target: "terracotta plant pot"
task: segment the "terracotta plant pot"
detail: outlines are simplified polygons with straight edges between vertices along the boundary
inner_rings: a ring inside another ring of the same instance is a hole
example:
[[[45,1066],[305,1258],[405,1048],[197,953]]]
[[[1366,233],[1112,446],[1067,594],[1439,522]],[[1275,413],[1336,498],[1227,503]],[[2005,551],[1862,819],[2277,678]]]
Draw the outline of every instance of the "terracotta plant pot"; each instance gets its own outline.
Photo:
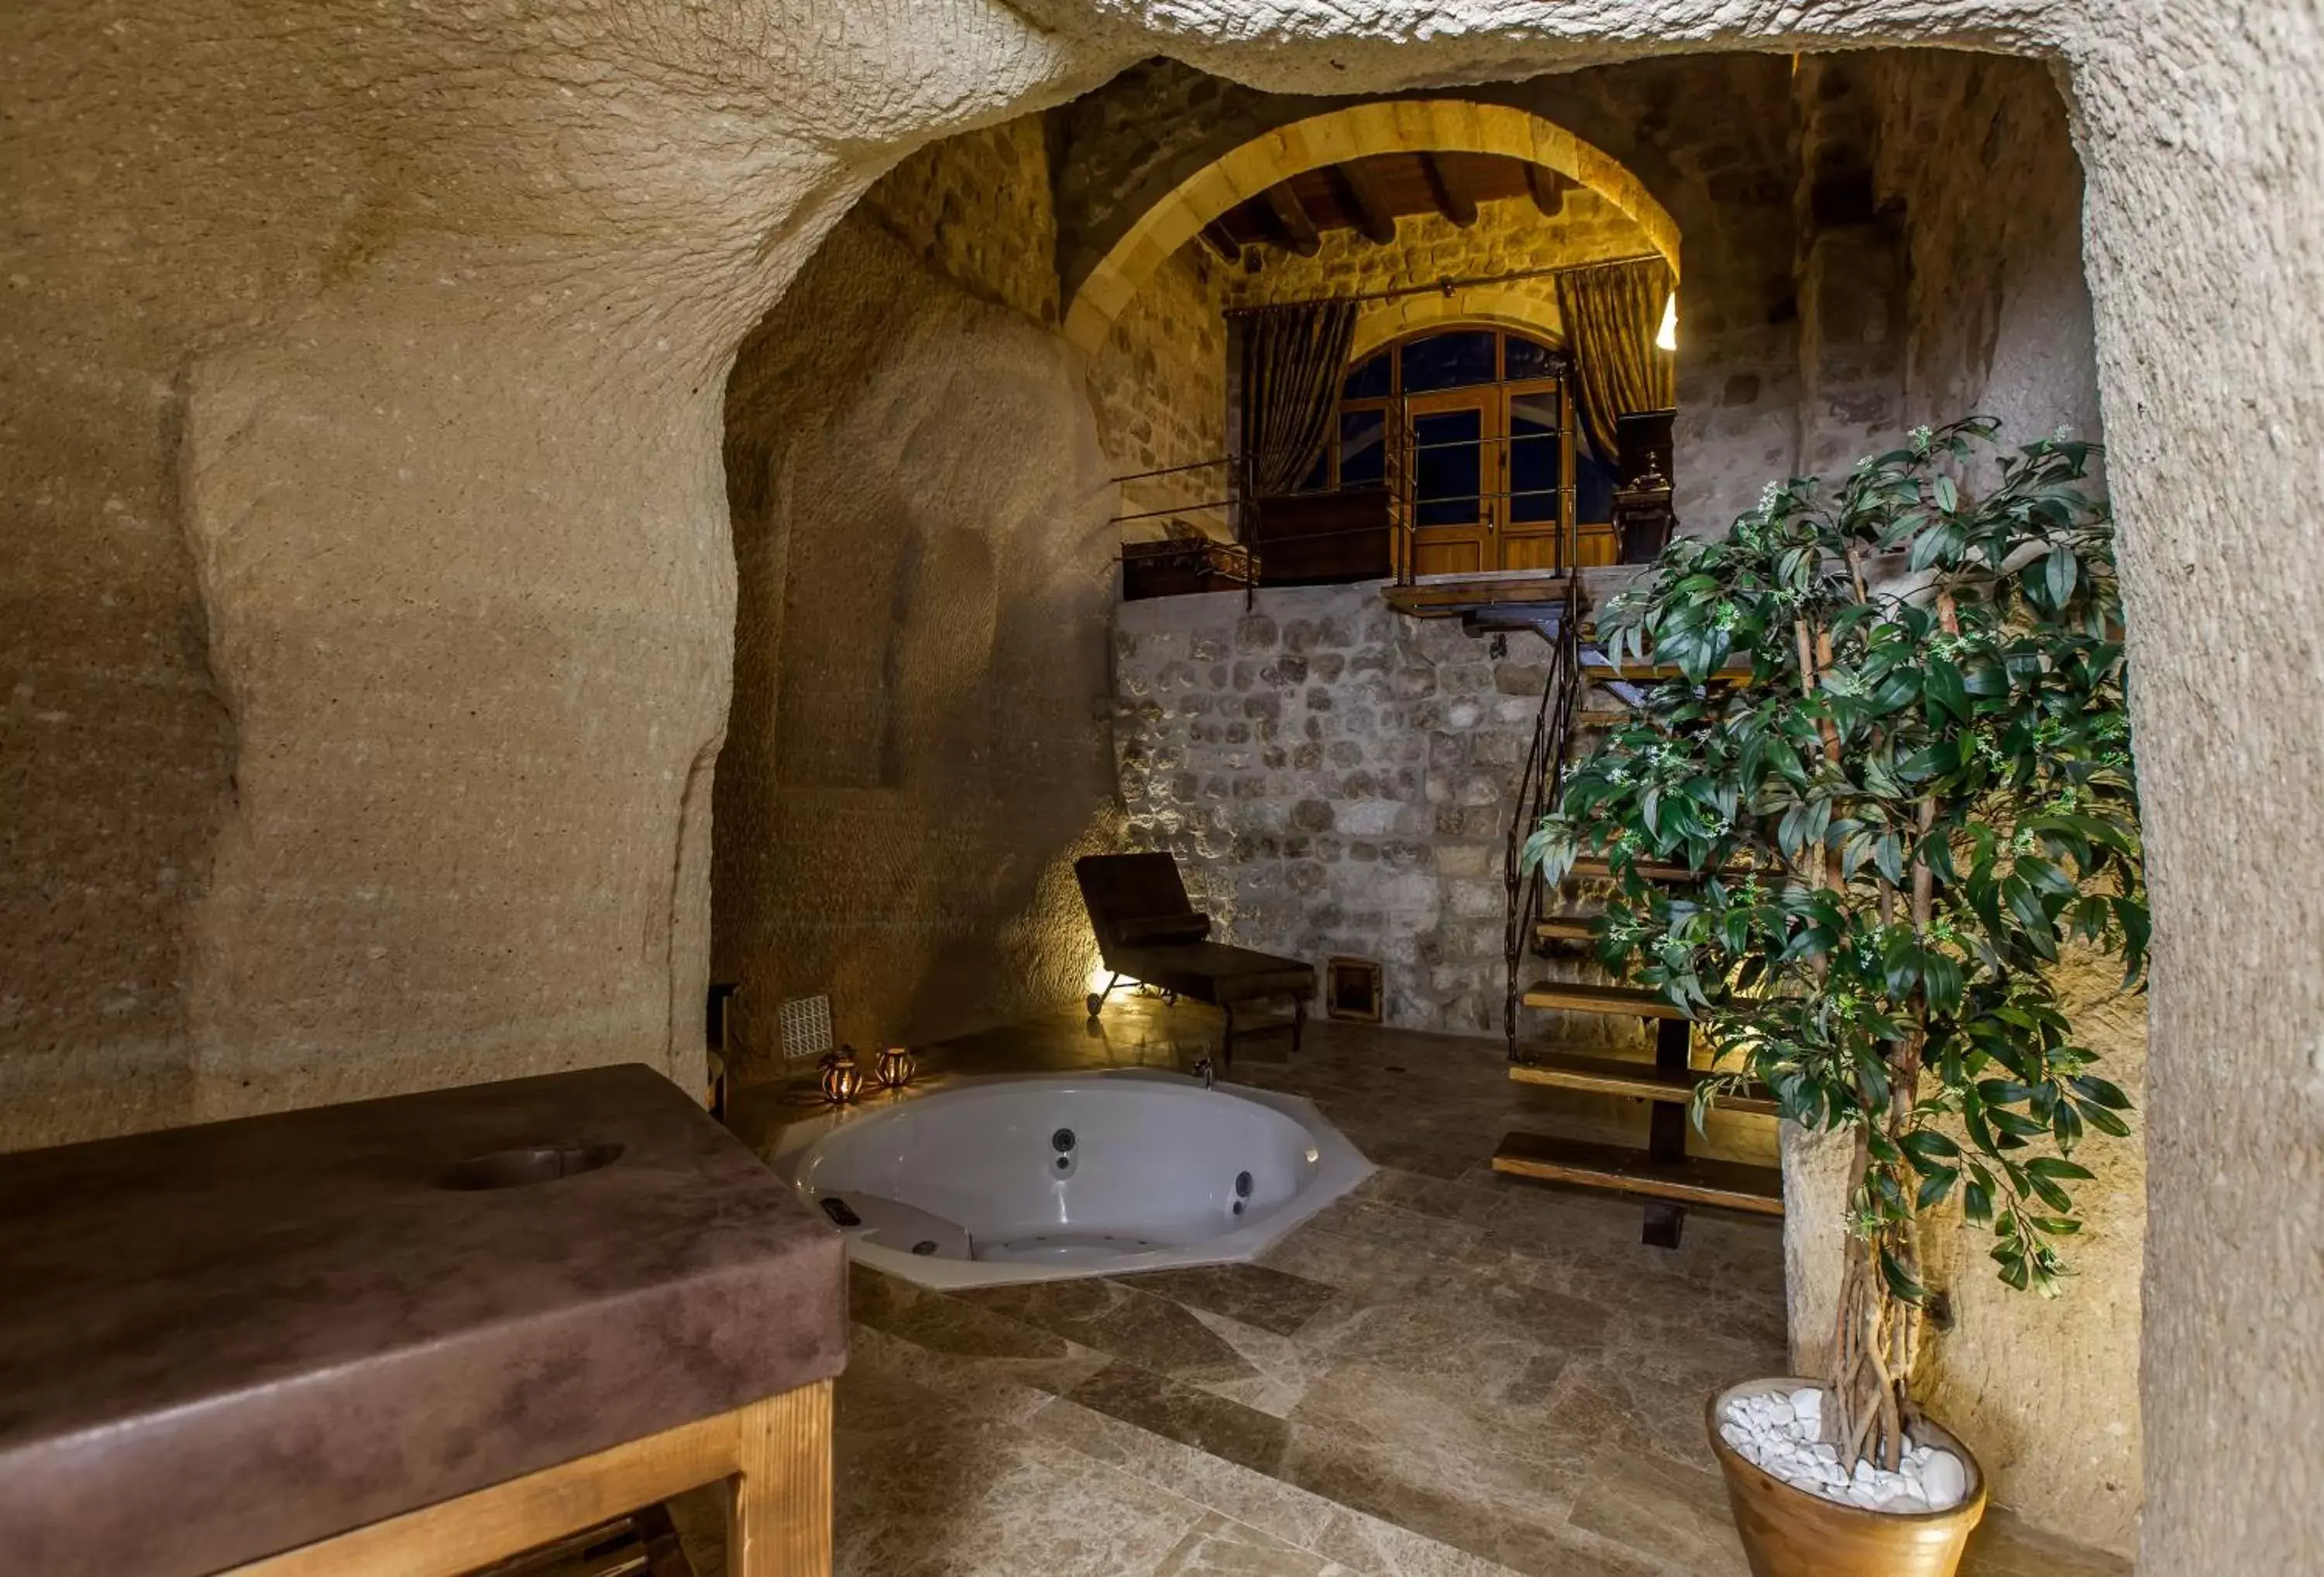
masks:
[[[1967,1473],[1967,1490],[1959,1504],[1943,1511],[1906,1514],[1875,1511],[1826,1499],[1769,1475],[1729,1446],[1719,1431],[1728,1403],[1740,1397],[1821,1387],[1821,1382],[1795,1378],[1773,1378],[1738,1385],[1712,1398],[1708,1409],[1709,1434],[1727,1483],[1730,1506],[1754,1577],[1951,1577],[1987,1504],[1987,1489],[1980,1464],[1957,1436],[1924,1420],[1913,1430],[1914,1441],[1948,1449],[1962,1462]]]

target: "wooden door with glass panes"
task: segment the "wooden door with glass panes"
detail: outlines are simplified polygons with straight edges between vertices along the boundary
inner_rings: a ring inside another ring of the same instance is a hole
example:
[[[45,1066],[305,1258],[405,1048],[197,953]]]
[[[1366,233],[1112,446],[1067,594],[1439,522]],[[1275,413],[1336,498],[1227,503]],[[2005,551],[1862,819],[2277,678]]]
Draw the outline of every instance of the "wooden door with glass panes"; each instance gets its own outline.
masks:
[[[1554,570],[1563,565],[1574,494],[1565,480],[1572,475],[1572,413],[1568,385],[1561,379],[1505,384],[1502,394],[1505,440],[1498,447],[1497,567],[1507,570]]]
[[[1576,440],[1577,413],[1564,351],[1518,333],[1479,326],[1434,329],[1392,343],[1353,363],[1343,379],[1336,443],[1316,483],[1346,491],[1391,486],[1412,504],[1411,537],[1397,542],[1400,572],[1417,575],[1472,574],[1502,570],[1554,570],[1569,562],[1611,562],[1611,554],[1593,554],[1611,528],[1576,519],[1578,500],[1608,493],[1606,486],[1577,490],[1578,479],[1601,472]],[[1604,518],[1609,498],[1599,498],[1592,507]]]
[[[1409,397],[1406,407],[1413,570],[1417,575],[1469,574],[1499,567],[1497,451],[1501,413],[1499,389],[1490,384]]]

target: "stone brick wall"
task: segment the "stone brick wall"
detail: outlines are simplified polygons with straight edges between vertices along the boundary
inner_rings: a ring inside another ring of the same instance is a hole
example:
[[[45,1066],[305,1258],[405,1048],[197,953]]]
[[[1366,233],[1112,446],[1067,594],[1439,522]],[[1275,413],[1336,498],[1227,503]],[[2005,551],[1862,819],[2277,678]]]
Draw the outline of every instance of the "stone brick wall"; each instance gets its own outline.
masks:
[[[1791,60],[1777,54],[1715,53],[1669,58],[1441,90],[1436,95],[1518,106],[1572,131],[1627,166],[1671,215],[1682,234],[1676,501],[1683,530],[1716,530],[1753,503],[1765,482],[1792,473],[1798,455],[1797,329],[1793,205],[1795,183]],[[1062,112],[1059,256],[1066,299],[1136,216],[1220,154],[1274,128],[1353,100],[1263,92],[1165,60],[1136,66]]]
[[[1314,961],[1344,954],[1381,962],[1388,1022],[1450,1033],[1500,1034],[1504,993],[1502,872],[1508,817],[1546,675],[1537,638],[1511,634],[1504,657],[1451,621],[1416,621],[1391,613],[1374,585],[1261,590],[1248,613],[1239,593],[1125,603],[1116,611],[1114,738],[1129,836],[1136,845],[1172,852],[1195,899],[1236,943]],[[1573,1044],[1636,1039],[1628,1023],[1576,1016],[1531,1014],[1526,1029]],[[1528,960],[1528,977],[1569,975],[1581,965]]]
[[[905,159],[868,190],[853,212],[886,230],[929,267],[980,299],[1013,309],[1039,324],[1056,326],[1061,300],[1056,263],[1056,224],[1046,118],[1032,114],[934,142]]]
[[[1333,107],[1344,100],[1267,93],[1163,57],[1132,66],[1057,111],[1059,146],[1056,186],[1059,213],[1058,263],[1067,299],[1124,228],[1183,180],[1232,146],[1279,124]]]
[[[1799,472],[1825,476],[1846,471],[1861,456],[1891,447],[1903,431],[1905,355],[1904,312],[1907,263],[1903,205],[1882,198],[1872,173],[1878,135],[1882,56],[1829,55],[1803,60],[1794,82],[1800,162],[1794,199],[1798,245],[1795,265],[1799,311]]]
[[[1771,55],[1710,55],[1581,71],[1509,86],[1496,93],[1572,130],[1627,166],[1670,213],[1681,233],[1674,503],[1683,531],[1715,533],[1753,503],[1766,481],[1790,474],[1796,458],[1797,309],[1793,272],[1791,62]]]
[[[1443,622],[1404,620],[1382,604],[1376,585],[1260,591],[1248,613],[1239,593],[1126,603],[1117,611],[1115,741],[1131,839],[1176,854],[1192,893],[1236,943],[1321,962],[1336,953],[1381,961],[1389,1021],[1416,1028],[1480,1032],[1499,1028],[1502,984],[1500,868],[1508,790],[1520,766],[1540,689],[1530,673],[1509,664],[1498,678],[1486,644]]]
[[[1111,475],[1126,475],[1221,458],[1226,453],[1226,327],[1221,309],[1223,265],[1198,244],[1181,250],[1138,292],[1088,367],[1088,389]],[[1119,508],[1123,515],[1168,508],[1174,515],[1127,523],[1123,533],[1129,540],[1160,539],[1172,520],[1223,539],[1231,535],[1224,510],[1191,508],[1224,496],[1224,468],[1209,468],[1124,484]]]
[[[1636,223],[1593,191],[1579,188],[1568,192],[1559,218],[1548,221],[1526,198],[1481,202],[1476,222],[1464,229],[1434,213],[1400,216],[1394,242],[1377,245],[1350,228],[1323,231],[1318,254],[1307,259],[1270,246],[1257,249],[1263,264],[1258,272],[1229,271],[1225,291],[1227,306],[1252,306],[1323,296],[1428,286],[1446,278],[1477,277],[1646,254],[1652,249]],[[1523,299],[1528,315],[1546,336],[1559,333],[1554,279],[1543,276],[1509,281],[1496,292]],[[1366,302],[1359,319],[1360,338],[1371,329],[1392,333],[1403,300]],[[1451,307],[1478,299],[1480,291],[1456,290]]]

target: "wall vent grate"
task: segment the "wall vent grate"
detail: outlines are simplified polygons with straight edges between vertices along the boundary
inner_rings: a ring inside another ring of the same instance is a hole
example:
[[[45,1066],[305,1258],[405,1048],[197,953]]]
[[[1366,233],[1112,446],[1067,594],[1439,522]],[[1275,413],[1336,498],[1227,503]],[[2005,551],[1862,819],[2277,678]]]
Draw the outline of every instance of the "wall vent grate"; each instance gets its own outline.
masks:
[[[829,1000],[826,994],[783,1001],[779,1009],[783,1056],[786,1061],[819,1056],[834,1048],[834,1038]]]

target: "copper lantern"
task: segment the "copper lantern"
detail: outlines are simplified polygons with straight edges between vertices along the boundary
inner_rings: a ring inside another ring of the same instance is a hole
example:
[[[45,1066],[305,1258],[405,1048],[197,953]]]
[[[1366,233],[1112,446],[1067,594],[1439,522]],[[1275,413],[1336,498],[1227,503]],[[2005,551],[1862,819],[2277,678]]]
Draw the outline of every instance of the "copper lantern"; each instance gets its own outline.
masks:
[[[891,1090],[901,1088],[910,1082],[916,1071],[915,1058],[905,1047],[889,1047],[881,1051],[875,1065],[874,1080],[880,1087]]]
[[[837,1052],[825,1056],[821,1061],[821,1089],[825,1100],[833,1104],[845,1104],[854,1102],[861,1091],[862,1075],[851,1047],[843,1046]]]

